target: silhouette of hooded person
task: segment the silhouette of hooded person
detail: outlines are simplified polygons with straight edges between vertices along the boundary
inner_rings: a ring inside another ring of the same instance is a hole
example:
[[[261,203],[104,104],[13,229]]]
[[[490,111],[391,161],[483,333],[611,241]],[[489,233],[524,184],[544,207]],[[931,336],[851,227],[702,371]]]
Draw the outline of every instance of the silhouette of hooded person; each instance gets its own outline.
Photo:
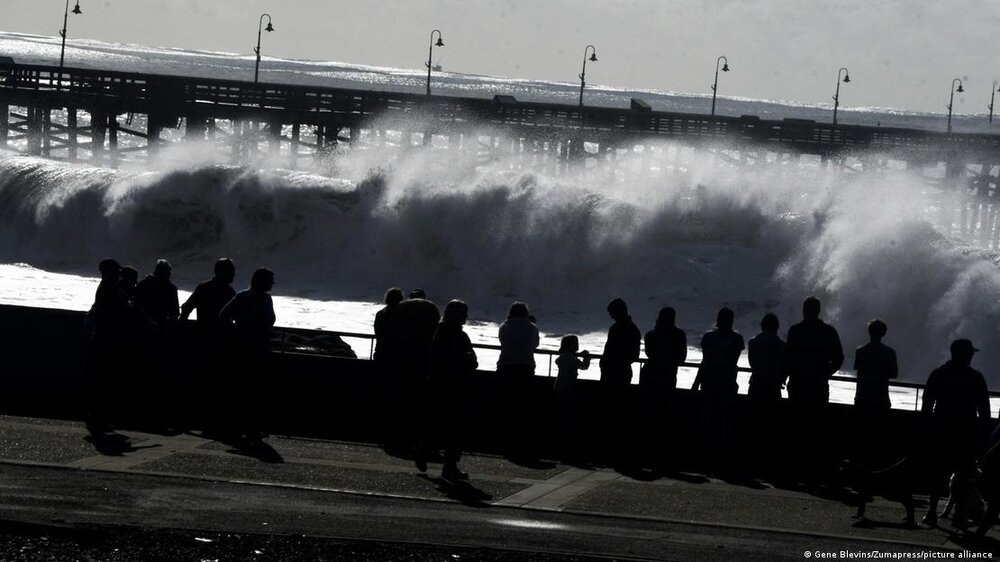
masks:
[[[607,311],[614,321],[609,329],[603,353],[599,361],[601,394],[608,420],[603,424],[605,444],[612,449],[620,449],[623,444],[622,438],[630,421],[629,408],[629,390],[632,378],[632,364],[640,358],[641,334],[628,313],[627,305],[623,299],[615,298],[607,305]]]
[[[132,311],[119,285],[120,264],[112,259],[104,259],[99,264],[101,279],[96,291],[94,302],[88,316],[88,322],[91,326],[86,365],[87,429],[95,435],[107,431],[116,387],[122,382],[125,359],[123,352],[132,323]]]
[[[820,301],[814,297],[808,297],[803,304],[803,320],[790,328],[788,334],[785,365],[787,369],[789,399],[794,402],[811,405],[826,405],[829,399],[829,379],[841,368],[844,358],[843,349],[836,329],[822,321],[819,317],[821,308]]]
[[[390,412],[390,427],[387,437],[387,447],[407,449],[415,445],[417,427],[412,423],[429,373],[431,345],[440,320],[440,313],[437,306],[427,298],[423,290],[414,288],[407,299],[397,304],[392,316],[397,336],[396,341],[398,345],[398,368],[393,372],[391,386],[395,389],[394,393],[399,399]]]
[[[274,274],[269,268],[258,268],[252,275],[249,288],[238,293],[220,310],[220,320],[233,323],[233,348],[236,358],[234,362],[237,370],[231,379],[239,405],[235,420],[247,438],[254,440],[261,438],[264,390],[272,375],[270,366],[271,332],[276,319],[270,292],[274,284]]]
[[[446,305],[444,313],[432,339],[429,374],[426,383],[426,405],[429,423],[423,441],[416,450],[415,464],[422,473],[427,470],[426,461],[434,443],[442,445],[444,449],[444,465],[440,477],[452,481],[465,480],[469,476],[458,468],[464,441],[464,428],[467,423],[466,409],[470,406],[469,402],[473,377],[478,366],[477,358],[468,336],[462,329],[468,315],[468,305],[460,300],[452,300]]]
[[[687,334],[676,326],[676,311],[671,307],[664,307],[659,312],[654,328],[645,334],[644,342],[647,359],[641,370],[639,384],[644,395],[655,395],[661,407],[665,406],[668,399],[676,388],[678,367],[687,359]]]
[[[733,425],[738,389],[737,376],[738,372],[737,363],[745,346],[743,336],[733,329],[734,313],[727,306],[718,311],[715,326],[703,335],[700,343],[703,355],[692,389],[696,391],[701,389],[702,425],[702,444],[715,458],[724,457],[730,454],[733,443]]]
[[[973,356],[977,350],[969,339],[956,339],[951,344],[951,359],[931,373],[925,386],[921,411],[925,428],[925,458],[931,480],[928,510],[923,522],[931,526],[937,522],[937,508],[942,488],[946,486],[950,475],[956,475],[952,485],[952,496],[956,498],[953,525],[960,526],[965,518],[967,491],[971,485],[976,462],[983,450],[991,419],[988,389],[983,374],[970,366]]]

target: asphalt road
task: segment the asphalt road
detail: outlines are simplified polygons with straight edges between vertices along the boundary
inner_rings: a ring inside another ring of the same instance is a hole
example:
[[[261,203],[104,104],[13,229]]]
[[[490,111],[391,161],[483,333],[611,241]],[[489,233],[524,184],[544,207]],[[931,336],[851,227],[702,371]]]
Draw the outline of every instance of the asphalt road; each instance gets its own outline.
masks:
[[[109,552],[95,559],[118,560],[123,548],[147,537],[149,546],[162,549],[176,539],[178,545],[218,548],[232,535],[271,546],[261,551],[242,543],[233,547],[244,554],[224,555],[219,559],[292,560],[350,559],[507,560],[582,560],[586,557],[653,560],[804,560],[804,555],[839,551],[921,552],[917,546],[758,529],[564,513],[491,506],[471,501],[467,504],[315,490],[302,488],[0,463],[0,520],[19,523],[0,528],[11,560],[17,549],[37,543],[41,534],[47,546],[63,544],[62,551],[71,553],[74,545],[108,544]],[[474,491],[437,481],[444,496],[474,501]],[[344,544],[354,544],[352,557],[337,558]],[[317,555],[327,544],[330,558]],[[117,539],[120,550],[112,552]],[[146,555],[147,559],[168,559]],[[197,536],[212,542],[196,541]]]

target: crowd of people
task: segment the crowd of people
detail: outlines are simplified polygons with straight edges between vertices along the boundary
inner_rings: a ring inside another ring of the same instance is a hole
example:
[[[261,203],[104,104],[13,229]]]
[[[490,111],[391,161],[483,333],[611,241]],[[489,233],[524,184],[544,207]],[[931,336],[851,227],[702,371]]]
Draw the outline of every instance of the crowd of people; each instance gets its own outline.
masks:
[[[270,295],[275,275],[264,267],[253,272],[249,288],[238,292],[232,287],[236,266],[224,257],[216,262],[213,277],[203,283],[180,305],[169,262],[161,259],[141,282],[137,270],[109,258],[99,263],[101,278],[85,325],[90,339],[87,366],[89,405],[87,427],[95,435],[107,431],[115,387],[129,370],[146,365],[154,371],[151,384],[171,388],[171,354],[187,317],[197,310],[195,343],[200,365],[188,375],[237,393],[216,402],[233,406],[219,410],[220,422],[252,441],[263,437],[258,404],[270,355],[270,337],[276,319]],[[700,414],[697,435],[708,465],[724,470],[739,463],[730,454],[739,449],[737,426],[747,420],[756,434],[790,434],[799,450],[802,474],[822,477],[832,464],[824,455],[831,430],[827,411],[831,377],[843,367],[845,356],[837,329],[821,319],[821,301],[811,296],[803,302],[803,319],[789,328],[785,341],[779,335],[779,318],[769,312],[760,320],[760,332],[747,342],[734,328],[734,312],[726,307],[719,309],[714,326],[700,337],[701,359],[692,388],[699,396]],[[462,300],[449,301],[442,312],[419,288],[405,295],[399,287],[385,292],[385,307],[376,314],[374,361],[388,394],[387,447],[412,451],[416,467],[423,472],[438,446],[444,448],[442,478],[461,481],[468,477],[459,467],[467,430],[458,405],[470,403],[478,359],[464,327],[470,308]],[[621,450],[629,445],[628,434],[639,441],[666,431],[675,402],[678,369],[686,365],[688,344],[686,332],[678,327],[675,309],[662,307],[653,328],[642,335],[622,298],[614,298],[606,308],[612,321],[600,359],[598,389],[604,441]],[[923,396],[924,458],[932,492],[925,522],[936,523],[939,494],[952,479],[952,498],[958,496],[955,521],[964,518],[961,495],[972,484],[978,462],[993,443],[988,391],[984,376],[970,365],[976,348],[965,338],[951,342],[951,359],[929,375]],[[540,332],[527,304],[514,301],[499,328],[500,355],[495,370],[503,403],[524,413],[547,409],[544,399],[551,398],[564,451],[579,452],[580,401],[577,380],[580,371],[590,368],[591,356],[574,335],[563,336],[555,363],[559,371],[548,398],[537,393],[535,356]],[[869,342],[855,349],[853,369],[857,372],[853,455],[858,462],[872,466],[890,423],[889,381],[898,375],[897,353],[884,343],[887,323],[876,319],[868,323]],[[738,361],[746,349],[751,371],[747,399],[748,419],[738,416]],[[512,416],[510,436],[524,435],[537,420],[526,414]],[[633,367],[645,348],[637,391],[632,390]],[[509,454],[530,454],[515,437],[509,445]],[[214,402],[220,395],[209,390],[204,399]],[[782,389],[787,390],[787,408],[783,406]]]
[[[801,478],[822,480],[834,470],[836,460],[828,457],[832,429],[828,409],[831,379],[844,365],[845,356],[838,330],[821,319],[821,302],[813,296],[804,300],[801,320],[788,329],[785,341],[779,335],[779,318],[770,312],[760,320],[760,332],[747,342],[733,327],[735,316],[730,308],[719,309],[714,326],[699,339],[702,356],[692,388],[700,402],[698,438],[710,468],[743,470],[733,452],[746,450],[736,443],[738,423],[749,422],[751,434],[763,436],[757,449],[763,458],[772,458],[767,446],[778,433],[790,436],[783,444],[795,443]],[[401,288],[388,290],[384,307],[375,318],[376,360],[396,391],[400,410],[406,412],[406,403],[428,403],[407,399],[425,388],[438,417],[427,434],[417,437],[417,467],[425,471],[427,444],[437,438],[448,444],[442,476],[465,475],[458,468],[463,428],[453,406],[469,399],[463,395],[477,366],[475,352],[460,329],[469,309],[463,301],[450,302],[436,332],[429,327],[437,320],[436,308],[419,289],[404,300]],[[676,311],[668,306],[660,309],[654,328],[643,335],[633,321],[624,300],[615,297],[606,307],[612,321],[599,362],[600,378],[598,383],[604,440],[616,448],[628,447],[629,441],[649,439],[645,432],[662,439],[669,428],[679,368],[686,365],[688,346],[686,332],[676,326]],[[958,339],[951,343],[951,359],[930,375],[922,397],[923,447],[920,457],[932,494],[924,523],[936,524],[939,494],[951,483],[956,525],[966,521],[963,500],[986,450],[994,443],[987,385],[982,374],[970,366],[976,350],[969,339]],[[894,438],[891,434],[889,381],[899,376],[896,352],[883,342],[889,327],[877,318],[868,323],[869,341],[855,350],[853,368],[857,374],[851,454],[856,465],[877,468],[881,445]],[[540,333],[526,303],[514,302],[499,329],[500,352],[496,373],[506,405],[519,411],[510,425],[512,436],[524,435],[540,396],[531,388]],[[580,408],[577,386],[579,371],[590,368],[590,352],[580,349],[578,336],[563,336],[556,361],[558,372],[551,394],[560,439],[567,450],[575,450]],[[746,349],[751,371],[746,402],[749,416],[739,420],[737,363]],[[630,391],[634,366],[644,348],[646,359],[641,366],[637,392]],[[462,312],[449,321],[447,310],[459,306]],[[412,430],[411,424],[395,423],[394,427]],[[787,390],[787,408],[783,407],[782,390]]]
[[[171,281],[172,264],[162,259],[156,262],[152,273],[137,283],[138,273],[134,267],[120,265],[115,259],[103,259],[99,265],[101,277],[92,306],[86,317],[85,326],[89,341],[86,369],[88,397],[87,428],[94,435],[107,433],[111,414],[122,410],[121,390],[134,380],[128,374],[139,370],[152,372],[142,379],[150,391],[161,395],[163,399],[153,402],[166,409],[153,416],[175,426],[188,422],[181,418],[189,408],[166,408],[170,404],[191,403],[170,394],[178,386],[172,378],[186,372],[205,388],[204,401],[219,404],[217,419],[204,421],[221,425],[249,439],[260,439],[262,434],[256,407],[262,383],[257,377],[266,372],[270,349],[270,331],[276,320],[269,292],[274,283],[274,273],[263,267],[253,272],[249,288],[237,293],[232,286],[236,269],[231,259],[221,258],[215,264],[213,277],[199,285],[183,304],[179,304],[177,287]],[[173,362],[183,323],[193,311],[198,311],[195,332],[197,366],[191,370],[175,370]]]

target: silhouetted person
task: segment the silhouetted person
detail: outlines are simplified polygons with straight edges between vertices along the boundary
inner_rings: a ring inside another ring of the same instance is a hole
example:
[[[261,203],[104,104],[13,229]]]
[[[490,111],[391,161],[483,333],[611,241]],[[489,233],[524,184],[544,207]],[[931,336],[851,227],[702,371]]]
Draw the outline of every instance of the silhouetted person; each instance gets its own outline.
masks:
[[[423,290],[414,289],[407,299],[398,304],[393,314],[398,331],[399,363],[395,385],[397,394],[402,400],[390,415],[391,423],[387,445],[391,448],[412,449],[415,443],[417,429],[413,423],[429,372],[430,350],[432,341],[440,320],[440,312],[434,303],[426,299]]]
[[[385,306],[376,313],[374,321],[375,347],[373,355],[373,359],[380,364],[383,369],[390,366],[397,361],[399,342],[398,323],[395,317],[398,305],[404,300],[403,290],[397,286],[387,290],[384,296]]]
[[[825,406],[829,399],[829,379],[841,368],[844,358],[842,346],[836,329],[822,321],[819,317],[821,306],[819,300],[814,297],[808,297],[803,304],[803,320],[789,328],[785,366],[788,373],[788,391],[790,401],[811,405]]]
[[[122,292],[130,302],[134,302],[136,294],[136,289],[138,282],[138,272],[134,267],[128,266],[122,266],[119,275],[119,286]]]
[[[426,385],[427,409],[429,425],[424,441],[417,448],[415,462],[421,472],[425,471],[428,454],[436,442],[444,447],[444,465],[440,477],[453,481],[464,480],[469,477],[457,467],[461,457],[464,438],[464,427],[467,422],[465,411],[468,406],[473,376],[478,365],[476,355],[468,336],[462,329],[468,314],[468,304],[459,300],[451,300],[446,307],[443,317],[433,337],[430,355],[430,370]]]
[[[659,312],[654,328],[645,334],[644,343],[647,360],[641,368],[639,384],[641,399],[641,415],[642,425],[638,430],[645,435],[646,448],[658,458],[657,462],[665,460],[665,454],[671,445],[663,443],[669,440],[668,433],[671,428],[670,420],[674,392],[676,388],[678,367],[687,359],[687,339],[684,331],[676,327],[676,311],[671,307],[664,307]]]
[[[525,452],[525,442],[532,434],[532,428],[536,423],[539,406],[536,394],[532,392],[532,383],[535,370],[534,352],[539,344],[539,331],[532,319],[527,305],[522,302],[514,302],[510,307],[506,320],[499,327],[500,352],[497,364],[497,373],[498,379],[504,390],[501,394],[504,398],[501,412],[508,412],[511,405],[518,404],[519,415],[513,417],[511,427],[506,430],[508,435],[507,452],[514,455]]]
[[[756,447],[756,458],[758,466],[769,469],[774,460],[774,455],[778,448],[781,414],[781,392],[785,382],[785,373],[783,366],[786,343],[778,336],[779,322],[777,316],[772,313],[766,313],[760,323],[761,331],[748,341],[748,358],[751,371],[748,394],[752,431],[751,441]]]
[[[880,443],[886,436],[885,430],[891,405],[889,395],[889,380],[897,377],[898,373],[897,357],[894,350],[881,342],[887,332],[887,326],[882,320],[876,319],[868,323],[867,330],[870,337],[870,342],[856,349],[854,367],[857,372],[856,393],[854,402],[857,428],[857,445],[863,462],[869,462],[877,451]]]
[[[274,274],[270,269],[258,268],[252,275],[249,288],[236,294],[220,311],[220,320],[233,323],[233,347],[235,355],[234,364],[237,368],[233,381],[235,394],[240,403],[237,422],[248,439],[259,440],[261,436],[261,419],[264,413],[262,402],[264,388],[272,375],[270,366],[271,332],[276,319],[270,292],[274,284]]]
[[[779,323],[777,316],[768,312],[762,319],[760,325],[761,331],[748,341],[748,358],[751,370],[751,375],[749,383],[748,396],[752,403],[757,403],[764,407],[776,407],[781,399],[781,392],[785,382],[785,373],[783,367],[783,362],[786,344],[778,335]]]
[[[798,451],[795,457],[802,467],[798,474],[805,480],[815,482],[830,476],[831,460],[829,442],[830,432],[827,408],[829,397],[829,381],[842,365],[844,357],[841,342],[836,329],[819,319],[821,304],[815,297],[808,297],[803,304],[803,320],[789,329],[786,347],[784,366],[788,375],[787,389],[793,417],[791,425]]]
[[[171,281],[172,266],[167,260],[161,259],[156,262],[153,273],[145,277],[136,287],[136,303],[149,320],[163,333],[173,330],[174,326],[179,314],[178,293],[177,289]]]
[[[232,286],[236,271],[234,263],[228,258],[220,258],[215,262],[213,278],[199,284],[181,307],[180,320],[186,321],[192,312],[196,310],[196,351],[198,364],[195,371],[201,378],[199,386],[207,390],[201,409],[207,412],[215,410],[227,399],[223,391],[226,376],[225,358],[229,351],[229,325],[220,318],[221,309],[232,300],[236,293]],[[210,423],[218,422],[218,419],[208,419]]]
[[[954,526],[961,526],[966,523],[966,500],[975,469],[975,464],[982,451],[990,420],[990,409],[987,385],[982,374],[971,367],[971,361],[976,350],[968,339],[957,339],[951,343],[951,359],[931,373],[925,386],[922,408],[926,431],[925,444],[925,456],[931,478],[928,511],[922,522],[933,526],[937,521],[937,508],[941,491],[947,484],[950,474],[955,475],[952,485],[952,495],[955,499],[955,509],[952,521]]]
[[[177,287],[170,280],[172,268],[167,260],[161,259],[156,262],[153,273],[138,283],[135,290],[135,306],[142,314],[147,325],[143,344],[142,361],[154,375],[140,378],[136,381],[143,393],[162,394],[174,391],[175,385],[172,379],[174,372],[174,357],[177,339],[177,322],[179,311]],[[177,415],[179,408],[171,408],[170,403],[175,400],[160,400],[147,406],[144,416],[157,418],[162,422]]]
[[[99,264],[101,280],[96,291],[94,303],[88,315],[92,327],[88,349],[86,373],[87,401],[87,429],[93,434],[103,433],[109,429],[108,423],[116,390],[124,374],[122,350],[127,340],[126,335],[132,320],[132,312],[119,284],[120,265],[114,259],[104,259]]]
[[[737,363],[745,346],[742,335],[733,330],[734,314],[727,306],[718,311],[715,327],[703,335],[700,344],[703,356],[691,390],[701,390],[702,424],[702,445],[715,460],[724,460],[732,451],[733,444],[734,418],[738,390],[737,375],[738,371]]]
[[[554,386],[555,406],[559,441],[559,448],[565,455],[573,456],[580,452],[577,437],[579,432],[578,421],[579,402],[577,391],[577,383],[579,371],[588,369],[590,364],[590,355],[588,351],[579,352],[579,341],[576,335],[565,335],[561,340],[556,362],[557,368],[557,376]]]
[[[628,398],[632,375],[632,364],[639,359],[641,340],[641,334],[628,313],[627,305],[623,299],[615,298],[607,305],[607,311],[614,321],[608,332],[605,348],[599,363],[601,373],[600,378],[600,390],[605,406],[605,413],[609,418],[603,429],[608,433],[604,436],[606,443],[617,449],[621,444],[620,438],[624,437],[629,420]]]

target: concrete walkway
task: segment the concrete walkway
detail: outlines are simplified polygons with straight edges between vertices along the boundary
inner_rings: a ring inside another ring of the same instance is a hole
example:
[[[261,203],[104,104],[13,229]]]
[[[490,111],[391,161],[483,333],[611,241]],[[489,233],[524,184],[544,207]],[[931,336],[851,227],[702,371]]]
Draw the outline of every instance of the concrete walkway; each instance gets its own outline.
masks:
[[[162,512],[186,513],[199,527],[273,533],[277,527],[254,523],[247,528],[227,520],[226,514],[272,493],[276,499],[259,507],[282,505],[280,533],[323,534],[324,525],[308,519],[309,505],[350,501],[359,511],[346,520],[386,502],[401,502],[385,512],[425,509],[471,521],[484,516],[553,526],[549,533],[572,526],[578,517],[660,537],[684,535],[684,544],[705,546],[728,537],[741,537],[739,544],[773,557],[801,559],[806,548],[866,548],[886,552],[972,549],[1000,554],[998,530],[976,545],[951,531],[945,519],[940,528],[907,529],[900,524],[904,513],[900,504],[877,498],[868,508],[868,522],[851,519],[854,508],[838,498],[823,498],[800,491],[780,489],[763,482],[735,484],[685,473],[662,478],[651,474],[623,474],[607,468],[585,468],[541,462],[526,466],[493,456],[467,455],[461,463],[472,479],[458,486],[437,478],[441,466],[432,464],[428,474],[420,474],[409,460],[390,456],[377,446],[281,436],[267,437],[264,446],[219,442],[197,432],[172,435],[123,430],[94,442],[80,422],[0,416],[0,519],[59,524],[113,524],[118,521],[172,528],[184,527],[184,519],[173,519]],[[669,544],[638,551],[620,541],[603,540],[587,547],[586,553],[620,557],[622,548],[634,557],[652,559],[673,558]],[[416,531],[407,538],[393,538],[391,524],[387,535],[376,539],[438,542],[442,539]],[[169,488],[159,504],[142,490]],[[112,496],[101,496],[100,489],[119,490]],[[570,540],[558,551],[573,551]],[[66,502],[58,511],[45,506]],[[188,482],[164,488],[163,482]],[[255,521],[253,513],[246,512],[247,521]],[[461,542],[461,535],[447,540]]]

